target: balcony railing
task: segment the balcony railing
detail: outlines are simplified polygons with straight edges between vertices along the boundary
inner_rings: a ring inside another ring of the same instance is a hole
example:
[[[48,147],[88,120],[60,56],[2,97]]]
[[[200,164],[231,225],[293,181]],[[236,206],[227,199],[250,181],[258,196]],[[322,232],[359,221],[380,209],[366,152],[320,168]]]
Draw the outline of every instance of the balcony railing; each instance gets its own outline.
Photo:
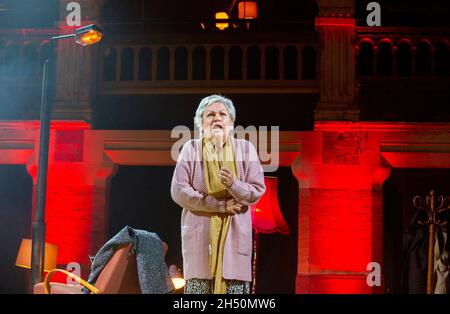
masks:
[[[172,93],[205,93],[209,92],[240,93],[316,93],[318,89],[317,80],[318,44],[286,43],[241,43],[199,44],[173,44],[105,45],[102,49],[99,75],[100,85],[100,94],[117,94],[140,93],[149,94]]]
[[[218,92],[227,93],[318,93],[318,40],[313,33],[300,33],[296,35],[258,33],[246,32],[238,34],[232,33],[218,33],[183,36],[161,35],[157,38],[140,34],[130,39],[126,34],[107,36],[100,46],[98,80],[98,94],[131,94],[198,93]],[[26,80],[35,83],[40,80],[44,56],[48,54],[47,39],[58,32],[55,28],[46,30],[5,30],[0,32],[0,78],[7,81]]]

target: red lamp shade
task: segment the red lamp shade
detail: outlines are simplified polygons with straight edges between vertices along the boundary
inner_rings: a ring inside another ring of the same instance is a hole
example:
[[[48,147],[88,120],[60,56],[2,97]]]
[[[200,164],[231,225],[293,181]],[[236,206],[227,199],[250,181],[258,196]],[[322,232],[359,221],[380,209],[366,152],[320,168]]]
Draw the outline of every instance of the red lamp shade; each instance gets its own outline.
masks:
[[[264,233],[273,233],[278,232],[282,234],[290,234],[290,229],[283,217],[279,207],[277,192],[277,183],[278,179],[275,177],[265,177],[266,191],[257,204],[251,206],[253,227],[257,232]]]

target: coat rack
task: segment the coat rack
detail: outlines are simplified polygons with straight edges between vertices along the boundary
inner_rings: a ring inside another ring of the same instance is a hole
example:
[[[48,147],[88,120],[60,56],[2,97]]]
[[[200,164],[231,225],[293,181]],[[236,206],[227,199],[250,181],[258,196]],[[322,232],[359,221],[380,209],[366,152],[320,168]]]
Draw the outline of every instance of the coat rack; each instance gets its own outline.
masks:
[[[449,222],[440,219],[442,213],[450,209],[450,197],[445,198],[441,195],[438,196],[434,190],[431,190],[426,197],[424,202],[421,196],[415,196],[413,199],[413,205],[420,211],[425,211],[427,215],[427,221],[419,220],[419,224],[428,226],[429,233],[428,244],[428,258],[427,281],[427,294],[433,294],[434,253],[435,240],[437,228],[445,225]]]

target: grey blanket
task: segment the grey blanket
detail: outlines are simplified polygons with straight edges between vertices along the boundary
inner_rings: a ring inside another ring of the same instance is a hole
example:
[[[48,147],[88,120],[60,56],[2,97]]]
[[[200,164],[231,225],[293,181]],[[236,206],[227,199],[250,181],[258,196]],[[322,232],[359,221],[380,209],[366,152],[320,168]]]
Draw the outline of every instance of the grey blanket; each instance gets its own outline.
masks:
[[[116,247],[123,244],[132,242],[134,250],[136,254],[138,274],[140,287],[143,294],[160,294],[169,293],[175,290],[170,277],[167,266],[164,261],[162,240],[156,234],[143,230],[139,230],[126,226],[100,249],[95,256],[92,264],[88,282],[94,285],[99,275],[116,250]]]

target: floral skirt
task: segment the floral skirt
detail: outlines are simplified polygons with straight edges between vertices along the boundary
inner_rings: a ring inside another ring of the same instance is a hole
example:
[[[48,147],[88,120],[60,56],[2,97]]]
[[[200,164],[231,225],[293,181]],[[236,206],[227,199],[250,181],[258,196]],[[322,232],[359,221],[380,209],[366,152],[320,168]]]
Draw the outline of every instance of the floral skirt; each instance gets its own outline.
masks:
[[[211,279],[203,279],[194,278],[186,280],[184,290],[184,294],[212,294],[214,290],[214,281]],[[226,280],[227,286],[227,294],[250,294],[250,282],[245,281],[233,280]]]

